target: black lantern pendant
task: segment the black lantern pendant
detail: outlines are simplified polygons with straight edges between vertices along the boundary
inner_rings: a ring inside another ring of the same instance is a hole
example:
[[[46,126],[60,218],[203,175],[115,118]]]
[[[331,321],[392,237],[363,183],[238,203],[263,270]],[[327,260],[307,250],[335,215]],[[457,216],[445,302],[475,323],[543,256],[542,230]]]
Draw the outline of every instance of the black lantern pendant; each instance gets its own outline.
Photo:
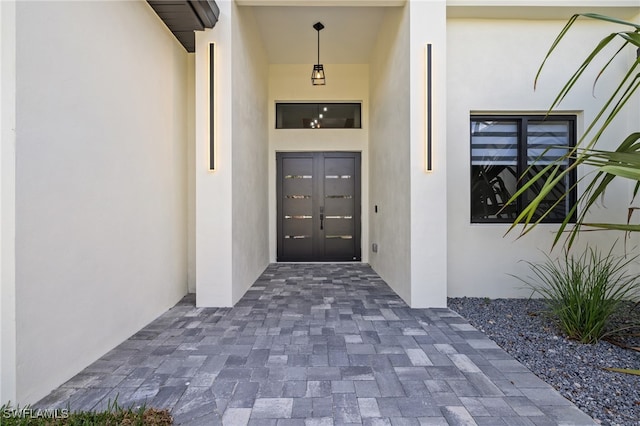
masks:
[[[317,63],[314,65],[311,78],[313,85],[324,85],[326,84],[324,71],[323,66],[320,62],[319,58],[320,44],[320,40],[319,36],[320,32],[324,27],[322,23],[318,22],[312,26],[317,31],[318,35],[317,50],[318,54],[317,59]]]

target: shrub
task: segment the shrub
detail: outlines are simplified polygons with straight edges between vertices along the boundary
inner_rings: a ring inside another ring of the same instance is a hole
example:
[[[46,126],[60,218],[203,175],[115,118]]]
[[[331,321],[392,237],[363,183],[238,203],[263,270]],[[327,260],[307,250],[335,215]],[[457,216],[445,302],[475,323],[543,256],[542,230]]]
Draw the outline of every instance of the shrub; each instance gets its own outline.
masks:
[[[613,256],[613,246],[606,255],[593,248],[587,249],[577,256],[570,255],[566,249],[562,256],[555,260],[546,255],[546,261],[541,263],[528,262],[534,277],[520,278],[532,291],[532,296],[536,293],[545,299],[551,313],[558,321],[561,328],[570,338],[579,340],[584,343],[594,343],[614,331],[607,328],[611,316],[625,300],[631,300],[637,296],[640,288],[639,276],[627,273],[627,268],[638,256],[627,257],[621,256]]]

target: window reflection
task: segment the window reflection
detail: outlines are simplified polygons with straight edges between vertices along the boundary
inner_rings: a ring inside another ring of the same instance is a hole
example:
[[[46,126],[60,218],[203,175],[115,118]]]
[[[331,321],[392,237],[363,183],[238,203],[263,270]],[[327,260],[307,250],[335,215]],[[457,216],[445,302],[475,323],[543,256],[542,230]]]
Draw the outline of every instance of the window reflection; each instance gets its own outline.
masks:
[[[361,128],[361,103],[276,103],[276,129],[318,129],[329,128],[333,129],[342,128]]]

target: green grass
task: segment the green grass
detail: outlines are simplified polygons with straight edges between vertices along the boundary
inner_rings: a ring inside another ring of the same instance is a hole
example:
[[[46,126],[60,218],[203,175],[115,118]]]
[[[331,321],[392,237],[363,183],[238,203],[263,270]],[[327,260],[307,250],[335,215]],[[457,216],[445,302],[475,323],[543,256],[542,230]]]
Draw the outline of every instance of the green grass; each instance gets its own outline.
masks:
[[[77,426],[88,426],[92,425],[109,426],[167,426],[173,424],[173,420],[168,410],[160,410],[143,406],[139,408],[122,408],[115,402],[109,404],[107,410],[98,412],[91,411],[85,412],[72,412],[68,409],[48,410],[42,410],[34,409],[29,406],[21,407],[13,407],[9,404],[1,405],[0,410],[0,425],[5,426],[56,426],[60,425]]]
[[[638,258],[638,256],[626,257],[612,255],[613,248],[603,255],[598,249],[589,248],[577,256],[571,255],[566,251],[557,260],[547,256],[546,262],[538,263],[527,262],[534,277],[520,278],[532,291],[545,299],[552,314],[568,337],[586,343],[593,343],[616,331],[608,328],[611,317],[624,301],[638,297],[640,282],[637,275],[627,273],[628,266]]]

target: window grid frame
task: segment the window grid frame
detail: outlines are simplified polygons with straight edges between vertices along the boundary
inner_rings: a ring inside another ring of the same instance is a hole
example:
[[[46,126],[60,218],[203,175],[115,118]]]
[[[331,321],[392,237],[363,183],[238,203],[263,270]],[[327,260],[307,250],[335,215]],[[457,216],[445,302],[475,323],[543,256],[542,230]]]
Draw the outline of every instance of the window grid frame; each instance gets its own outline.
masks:
[[[517,123],[516,167],[518,179],[517,186],[518,191],[527,181],[519,179],[528,167],[528,138],[527,130],[530,121],[540,122],[549,121],[569,121],[568,132],[569,148],[575,147],[577,142],[577,116],[570,114],[553,114],[549,115],[539,114],[470,114],[469,130],[474,122],[491,121],[513,121]],[[469,203],[470,224],[506,224],[513,223],[513,219],[507,218],[485,218],[473,217],[473,194],[469,192]],[[569,194],[562,203],[568,203],[567,211],[569,211],[577,204],[577,172],[574,168],[568,175],[568,182]],[[473,176],[472,168],[473,156],[473,135],[470,130],[469,137],[469,144],[470,148],[469,157],[469,184]],[[521,213],[525,205],[524,200],[525,193],[516,200],[516,216]],[[540,223],[551,224],[561,224],[566,217],[561,219],[546,218]],[[577,215],[577,208],[570,218],[569,223],[575,223]],[[572,159],[567,166],[568,167],[575,162]]]

